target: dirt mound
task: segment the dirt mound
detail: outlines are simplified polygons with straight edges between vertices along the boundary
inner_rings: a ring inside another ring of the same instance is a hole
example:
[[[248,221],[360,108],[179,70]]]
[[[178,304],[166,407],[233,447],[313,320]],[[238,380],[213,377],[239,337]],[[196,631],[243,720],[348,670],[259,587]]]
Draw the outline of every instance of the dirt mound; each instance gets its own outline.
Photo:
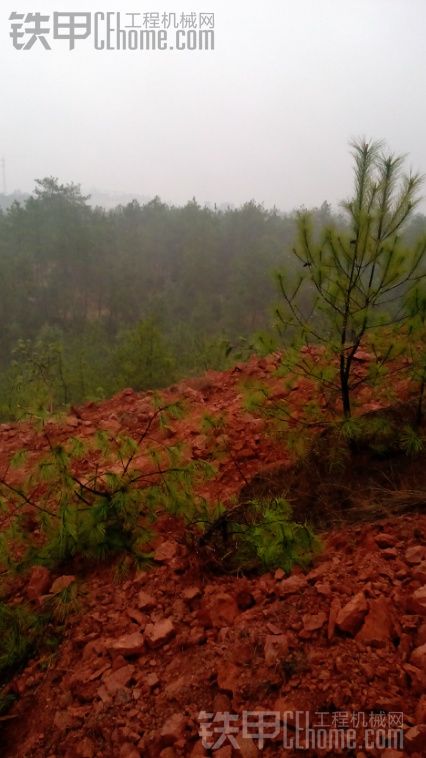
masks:
[[[20,698],[10,714],[15,718],[3,727],[3,758],[104,757],[137,757],[207,756],[199,740],[199,712],[241,714],[246,711],[333,713],[395,714],[404,712],[406,729],[425,721],[424,689],[426,685],[423,650],[426,640],[426,516],[413,515],[376,524],[347,527],[330,533],[322,558],[308,574],[297,572],[287,579],[281,571],[251,579],[207,578],[199,573],[181,543],[169,538],[159,545],[156,569],[135,575],[118,586],[106,570],[88,577],[81,589],[81,609],[69,622],[66,638],[51,661],[34,661],[10,685]],[[284,751],[279,737],[266,741],[263,756],[299,755]],[[235,750],[232,755],[259,755],[256,740],[247,740],[246,753]],[[382,750],[369,750],[365,755],[386,756]]]
[[[1,758],[191,758],[211,754],[222,758],[300,755],[300,750],[283,745],[284,723],[293,739],[298,734],[306,756],[339,755],[395,758],[426,755],[426,515],[414,512],[369,523],[335,525],[338,512],[347,520],[364,504],[365,515],[373,504],[386,506],[385,492],[394,492],[393,498],[423,507],[425,456],[377,455],[360,446],[342,466],[330,470],[323,450],[331,445],[326,435],[318,440],[307,459],[297,465],[284,440],[268,435],[262,414],[246,410],[246,387],[265,382],[272,397],[288,399],[296,417],[311,398],[312,388],[307,382],[294,383],[289,390],[275,373],[280,356],[251,360],[226,373],[209,372],[202,380],[183,382],[161,393],[165,402],[184,401],[186,413],[167,427],[151,430],[158,443],[182,442],[189,460],[216,460],[217,475],[203,485],[203,493],[211,502],[271,495],[288,496],[299,519],[321,514],[320,524],[334,527],[323,536],[324,551],[309,571],[296,570],[287,578],[282,570],[260,576],[230,577],[208,573],[196,553],[188,550],[182,525],[170,518],[160,522],[153,569],[130,574],[118,583],[112,567],[103,565],[75,576],[55,576],[38,571],[16,583],[15,604],[28,597],[35,608],[43,607],[46,594],[71,585],[77,587],[77,603],[65,626],[63,640],[52,645],[52,653],[33,660],[7,686],[17,700],[0,726]],[[85,441],[101,428],[113,434],[139,435],[153,409],[152,393],[139,394],[127,389],[108,401],[75,408],[67,418],[48,423],[49,440],[61,442],[74,435]],[[6,469],[13,453],[25,446],[30,458],[16,475],[23,476],[46,449],[46,437],[30,423],[0,426],[0,468]],[[323,750],[310,746],[305,726],[321,713],[330,727],[339,718],[345,733],[356,717],[357,749]],[[402,722],[405,742],[404,751],[389,742],[366,744],[366,729]],[[263,746],[260,732],[247,731],[247,714],[274,714],[276,733],[267,730]],[[365,411],[381,403],[365,395]],[[207,735],[203,746],[200,734],[200,711]],[[220,717],[229,719],[220,732]]]
[[[287,461],[270,464],[259,470],[249,482],[242,487],[239,498],[242,502],[257,498],[284,497],[292,504],[294,518],[299,521],[308,521],[322,530],[349,522],[374,519],[412,511],[424,512],[426,505],[426,451],[422,450],[413,455],[404,448],[399,437],[409,423],[414,423],[416,410],[414,403],[406,402],[398,406],[369,412],[363,416],[364,430],[355,439],[349,439],[342,434],[342,430],[334,426],[318,433],[307,453],[293,465]]]

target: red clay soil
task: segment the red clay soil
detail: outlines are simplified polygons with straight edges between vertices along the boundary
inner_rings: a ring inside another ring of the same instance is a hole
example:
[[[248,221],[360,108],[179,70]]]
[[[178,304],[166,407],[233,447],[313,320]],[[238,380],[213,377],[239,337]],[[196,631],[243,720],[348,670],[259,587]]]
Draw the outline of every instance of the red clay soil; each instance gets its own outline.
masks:
[[[103,566],[78,577],[57,577],[37,567],[22,584],[14,601],[29,597],[36,608],[48,596],[74,580],[78,588],[78,609],[68,618],[64,639],[51,659],[33,660],[8,686],[19,697],[0,727],[0,757],[9,758],[167,758],[215,755],[219,758],[266,756],[373,756],[391,758],[426,756],[426,515],[416,513],[370,523],[348,525],[331,531],[324,537],[324,549],[311,571],[295,570],[288,579],[281,570],[258,577],[228,577],[208,575],[186,546],[181,526],[170,519],[162,520],[153,568],[116,583],[112,566]],[[189,457],[208,459],[219,434],[223,452],[216,477],[205,486],[205,496],[226,501],[263,468],[292,458],[284,445],[265,433],[264,421],[244,409],[242,386],[245,381],[266,381],[277,397],[290,393],[274,375],[279,356],[270,356],[222,374],[211,372],[201,379],[184,382],[164,393],[165,400],[185,399],[188,411],[184,418],[153,434],[156,439],[185,442]],[[87,439],[98,429],[138,436],[152,407],[152,397],[127,390],[108,401],[81,407],[63,422],[49,425],[50,438],[63,441],[73,434]],[[45,438],[28,424],[0,426],[0,464],[4,469],[14,451],[25,446],[35,459],[46,446]],[[313,745],[308,732],[295,728],[308,725],[323,719],[328,728],[339,726],[342,747]],[[291,393],[292,408],[296,414],[309,399],[312,389],[308,382],[299,382]],[[213,439],[199,427],[204,414],[225,416],[225,425]],[[218,749],[204,748],[200,735],[199,712],[206,712],[206,731],[213,719],[217,732],[204,741]],[[274,728],[266,728],[262,751],[258,714],[271,712]],[[403,713],[404,748],[389,744],[399,729]],[[349,747],[349,728],[356,730],[356,747]],[[228,733],[219,726],[228,713]],[[368,397],[364,410],[377,407]],[[248,712],[255,727],[247,729]],[[288,728],[284,745],[284,723]]]

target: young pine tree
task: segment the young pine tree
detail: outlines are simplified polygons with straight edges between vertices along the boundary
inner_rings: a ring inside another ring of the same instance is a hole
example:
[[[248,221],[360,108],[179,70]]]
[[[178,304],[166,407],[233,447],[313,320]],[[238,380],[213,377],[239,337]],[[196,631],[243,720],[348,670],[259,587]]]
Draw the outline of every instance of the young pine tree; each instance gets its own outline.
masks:
[[[329,225],[316,234],[310,213],[300,212],[297,219],[297,241],[294,250],[296,274],[292,282],[283,273],[278,274],[279,287],[285,306],[277,310],[280,326],[288,328],[300,338],[298,344],[319,344],[324,346],[329,357],[329,367],[336,366],[336,371],[323,372],[311,362],[296,358],[295,368],[339,391],[344,418],[350,418],[352,410],[352,394],[357,382],[353,379],[353,362],[360,345],[389,327],[403,324],[410,317],[405,307],[406,299],[425,274],[424,261],[426,238],[420,239],[414,246],[408,247],[401,236],[404,226],[418,203],[422,176],[403,172],[404,157],[385,152],[381,142],[361,140],[351,143],[354,162],[354,191],[352,199],[342,203],[346,216],[346,223],[341,226]],[[385,350],[378,362],[383,362],[390,353]]]

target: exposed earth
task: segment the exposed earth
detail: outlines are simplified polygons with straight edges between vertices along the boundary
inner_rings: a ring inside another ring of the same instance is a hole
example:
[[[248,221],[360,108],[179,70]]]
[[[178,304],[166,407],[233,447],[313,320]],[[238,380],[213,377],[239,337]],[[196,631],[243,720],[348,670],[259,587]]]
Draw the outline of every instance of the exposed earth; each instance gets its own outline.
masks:
[[[18,698],[0,724],[0,756],[6,758],[167,758],[215,755],[219,758],[266,756],[370,756],[388,758],[426,756],[426,517],[423,499],[426,471],[423,457],[415,464],[403,464],[398,479],[399,492],[411,493],[405,508],[386,513],[384,480],[394,505],[397,461],[370,461],[367,483],[362,481],[360,461],[355,473],[344,475],[352,490],[360,486],[347,512],[338,513],[338,502],[331,503],[325,524],[317,518],[324,549],[306,573],[297,567],[288,578],[281,569],[259,576],[225,576],[207,570],[199,556],[188,549],[182,523],[167,516],[160,521],[153,566],[118,581],[111,564],[60,576],[38,566],[13,585],[13,602],[29,601],[36,609],[66,585],[76,582],[78,605],[67,621],[63,640],[52,656],[33,659],[7,686]],[[275,373],[279,355],[244,363],[225,373],[210,372],[200,379],[188,380],[163,392],[166,402],[182,398],[188,411],[168,428],[153,429],[154,440],[184,442],[189,458],[209,460],[213,447],[221,446],[217,475],[202,486],[205,497],[226,502],[268,482],[279,492],[284,478],[294,492],[296,517],[298,501],[318,512],[331,487],[319,493],[314,474],[294,466],[295,456],[283,439],[266,433],[265,419],[244,407],[244,385],[265,381],[273,398],[288,397],[295,419],[312,396],[312,385],[300,380],[287,389]],[[68,417],[48,424],[50,438],[60,442],[72,435],[87,439],[99,429],[138,436],[152,407],[152,393],[139,394],[127,389],[110,400],[73,409]],[[44,436],[28,422],[0,426],[0,465],[5,469],[13,453],[24,447],[31,453],[25,465],[28,470],[46,446]],[[356,746],[311,747],[305,728],[323,718],[325,726],[356,731]],[[361,491],[368,502],[377,483],[381,485],[381,507],[354,518]],[[386,403],[383,399],[359,392],[363,412],[374,412]],[[223,416],[222,426],[210,433],[201,427],[204,415]],[[205,713],[206,742],[217,749],[203,747],[199,715]],[[270,714],[261,744],[258,718]],[[410,390],[404,378],[395,389],[402,399]],[[403,747],[389,744],[398,730],[404,733]],[[337,492],[343,493],[344,477],[336,475]],[[223,728],[220,714],[229,714],[228,732]],[[206,733],[213,719],[216,732],[209,738]],[[359,356],[360,373],[369,356]],[[284,745],[284,722],[287,726],[287,741]]]

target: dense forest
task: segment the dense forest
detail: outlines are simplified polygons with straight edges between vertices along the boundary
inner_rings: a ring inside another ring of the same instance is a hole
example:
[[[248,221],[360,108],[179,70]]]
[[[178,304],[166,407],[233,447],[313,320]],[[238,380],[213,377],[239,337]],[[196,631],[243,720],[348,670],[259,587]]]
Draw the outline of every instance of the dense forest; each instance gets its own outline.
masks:
[[[229,348],[270,325],[276,294],[273,272],[293,265],[291,251],[295,233],[297,214],[268,210],[252,201],[239,208],[214,209],[200,206],[194,199],[183,207],[168,206],[157,198],[141,206],[137,201],[109,210],[92,206],[76,184],[63,185],[51,177],[37,181],[33,195],[0,212],[0,308],[2,324],[0,339],[0,412],[2,419],[18,417],[37,405],[51,408],[101,397],[127,386],[138,389],[159,387],[189,373],[224,365]],[[323,227],[332,217],[330,206],[326,203],[313,211],[314,224]],[[417,214],[405,234],[415,237],[426,228],[426,218]],[[342,216],[333,220],[343,223]]]

